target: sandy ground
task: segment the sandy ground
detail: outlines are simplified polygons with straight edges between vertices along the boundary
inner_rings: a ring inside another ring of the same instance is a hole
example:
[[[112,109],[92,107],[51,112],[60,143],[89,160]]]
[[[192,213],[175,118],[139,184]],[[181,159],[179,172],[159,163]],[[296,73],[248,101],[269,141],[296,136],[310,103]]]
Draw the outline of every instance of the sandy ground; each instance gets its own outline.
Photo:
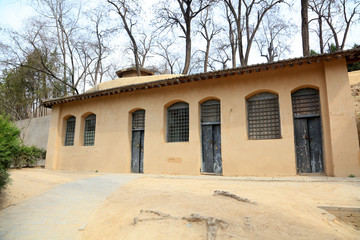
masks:
[[[321,210],[316,206],[347,206],[360,207],[360,182],[269,182],[218,180],[157,178],[145,177],[134,181],[124,186],[106,200],[103,205],[93,214],[86,227],[78,239],[174,239],[307,239],[360,239],[360,231]],[[227,191],[257,203],[258,205],[239,201],[232,198],[220,196],[212,196],[215,190]],[[192,214],[197,214],[203,217],[213,217],[213,223],[191,218]],[[190,217],[186,219],[182,217]]]
[[[145,176],[133,181],[119,189],[107,198],[104,202],[92,215],[83,231],[79,231],[78,239],[174,239],[314,239],[360,239],[360,231],[355,227],[340,220],[317,206],[348,206],[360,208],[360,182],[283,182],[245,181],[204,178],[191,178],[155,176]],[[98,175],[90,173],[77,173],[53,171],[42,169],[10,170],[13,183],[1,194],[0,205],[2,209],[44,192],[57,185],[83,178]],[[244,202],[228,197],[212,195],[215,190],[225,191],[247,199],[251,202]]]
[[[77,180],[86,177],[95,176],[94,174],[88,173],[76,173],[56,171],[52,171],[44,169],[38,168],[25,168],[20,170],[16,169],[10,170],[10,174],[11,182],[6,189],[1,192],[0,197],[0,210],[16,204],[25,200],[33,196],[38,195],[54,187],[59,184]]]

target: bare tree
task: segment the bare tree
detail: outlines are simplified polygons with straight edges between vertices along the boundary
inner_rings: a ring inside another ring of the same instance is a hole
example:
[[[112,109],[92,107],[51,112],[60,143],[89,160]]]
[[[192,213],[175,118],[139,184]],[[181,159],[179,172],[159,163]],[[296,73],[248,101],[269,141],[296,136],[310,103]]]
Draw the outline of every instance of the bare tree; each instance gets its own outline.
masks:
[[[79,83],[84,81],[88,67],[92,62],[89,58],[89,49],[82,28],[78,25],[82,12],[81,2],[75,2],[63,0],[34,0],[37,5],[38,16],[30,19],[24,32],[11,32],[10,37],[11,41],[4,56],[1,60],[4,63],[16,67],[20,66],[29,68],[38,72],[48,75],[50,79],[55,80],[50,83],[57,92],[63,94],[79,94]],[[29,63],[23,60],[34,52],[39,56],[37,64]],[[51,66],[47,64],[47,59],[51,57],[55,60]]]
[[[140,44],[140,49],[138,52],[139,62],[141,67],[143,67],[145,66],[145,62],[146,60],[149,56],[150,51],[153,46],[154,36],[153,34],[150,34],[150,36],[146,33],[141,33]]]
[[[43,22],[34,19],[33,22],[28,21],[27,33],[10,32],[11,43],[5,49],[1,62],[9,66],[16,67],[24,67],[46,74],[52,79],[61,83],[61,85],[51,82],[52,86],[57,89],[60,94],[67,94],[69,89],[71,94],[78,94],[78,84],[83,80],[86,70],[79,63],[79,57],[81,57],[81,52],[79,48],[81,44],[69,38],[64,39],[63,48],[58,46],[59,39],[58,38],[59,35],[53,33],[54,29]],[[30,63],[23,61],[34,52],[38,53],[38,64]],[[55,59],[54,64],[50,66],[47,64],[47,60],[51,55]]]
[[[174,74],[175,72],[175,68],[176,64],[178,64],[180,57],[175,55],[172,52],[171,54],[170,48],[173,44],[173,42],[164,43],[160,41],[157,42],[158,47],[160,50],[157,54],[165,60],[165,70],[162,72],[170,72],[170,74]]]
[[[217,70],[218,68],[217,66],[220,64],[221,69],[227,69],[228,67],[227,63],[234,58],[230,57],[230,55],[233,53],[228,54],[229,44],[224,44],[222,40],[218,40],[216,43],[216,47],[213,54],[209,57],[209,65],[212,71],[213,70]]]
[[[170,5],[169,0],[165,0],[160,4],[162,5],[158,11],[158,15],[161,23],[160,29],[172,28],[176,26],[180,28],[183,35],[182,37],[185,38],[185,60],[184,67],[182,73],[187,74],[189,70],[191,59],[191,36],[192,32],[191,30],[192,24],[192,20],[200,13],[214,2],[214,0],[177,0],[178,8]]]
[[[344,49],[348,33],[352,25],[356,23],[356,18],[360,13],[360,0],[341,0],[337,1],[331,0],[309,0],[309,8],[315,17],[310,20],[309,23],[316,20],[316,28],[315,33],[317,34],[319,41],[320,53],[324,53],[326,44],[330,46],[329,42],[331,38],[335,42],[334,46],[334,50],[336,51]]]
[[[131,44],[131,48],[133,52],[135,65],[137,71],[137,75],[140,76],[140,71],[139,54],[138,45],[136,41],[133,28],[136,26],[137,22],[136,23],[136,18],[139,13],[140,6],[136,3],[138,2],[134,0],[107,0],[108,3],[114,8],[116,13],[120,16],[121,20],[122,27],[124,28],[130,40]]]
[[[276,58],[278,59],[286,52],[290,52],[290,45],[289,41],[296,27],[295,25],[288,21],[285,21],[283,17],[278,15],[278,11],[271,11],[271,13],[265,17],[261,25],[260,30],[260,34],[255,39],[261,56],[266,58],[268,62],[273,62]]]
[[[61,55],[61,59],[59,59],[61,63],[63,77],[61,78],[66,82],[70,82],[71,92],[74,94],[79,94],[78,87],[79,83],[83,80],[86,74],[87,68],[91,62],[86,62],[85,66],[80,63],[80,59],[86,55],[83,42],[86,40],[81,33],[81,29],[79,26],[79,19],[81,18],[82,10],[81,2],[75,2],[64,0],[36,0],[38,3],[38,12],[46,21],[44,30],[47,30],[47,35],[53,43],[57,44],[57,46]]]
[[[309,21],[310,24],[312,21],[316,21],[317,23],[317,28],[315,31],[315,32],[317,35],[319,40],[319,44],[320,52],[322,55],[324,52],[324,48],[327,42],[327,40],[324,41],[324,28],[323,23],[325,11],[327,5],[327,1],[325,0],[309,0],[309,9],[313,12],[314,12],[316,16]]]
[[[356,17],[360,15],[360,0],[340,0],[338,1],[327,1],[326,12],[325,10],[324,18],[330,29],[332,33],[332,37],[334,38],[335,44],[337,50],[342,50],[344,49],[348,33]],[[342,34],[342,40],[340,35],[338,34]]]
[[[203,61],[204,65],[203,66],[204,72],[207,72],[208,64],[210,49],[211,42],[216,35],[219,34],[222,29],[217,27],[216,26],[212,16],[209,15],[209,7],[205,10],[204,14],[201,14],[199,23],[201,30],[199,31],[201,35],[205,40],[206,42],[206,46],[205,51],[201,51],[204,53],[204,57]]]
[[[238,50],[241,66],[246,66],[248,63],[250,53],[252,44],[254,40],[256,34],[263,19],[267,12],[276,6],[276,5],[284,2],[284,0],[238,0],[237,3],[233,3],[232,0],[223,0],[228,7],[236,24],[237,35],[238,39]]]
[[[88,69],[87,75],[90,79],[89,83],[96,88],[97,84],[101,83],[105,74],[109,71],[110,65],[104,66],[104,60],[108,57],[110,53],[110,49],[105,43],[106,40],[109,34],[113,32],[115,29],[110,27],[104,26],[106,16],[105,12],[101,10],[99,5],[96,10],[91,11],[87,13],[87,17],[90,21],[90,24],[88,32],[92,32],[91,36],[92,36],[88,45],[92,50],[89,56],[93,63]],[[85,88],[85,81],[84,86]]]
[[[5,37],[1,39],[0,50],[1,51],[0,58],[2,65],[12,68],[25,67],[31,69],[36,72],[47,75],[47,83],[52,89],[46,97],[57,97],[69,94],[77,94],[81,92],[80,87],[88,82],[95,84],[102,81],[102,77],[109,67],[103,65],[103,60],[110,54],[104,40],[108,32],[108,27],[104,27],[102,23],[104,20],[104,12],[98,10],[88,15],[87,21],[84,21],[84,9],[81,1],[65,0],[33,0],[34,5],[38,14],[27,22],[26,28],[18,32],[13,31],[8,34],[9,39],[8,43],[4,42]],[[24,61],[32,54],[36,54],[37,58],[37,62],[33,61]],[[48,63],[51,57],[51,64]]]

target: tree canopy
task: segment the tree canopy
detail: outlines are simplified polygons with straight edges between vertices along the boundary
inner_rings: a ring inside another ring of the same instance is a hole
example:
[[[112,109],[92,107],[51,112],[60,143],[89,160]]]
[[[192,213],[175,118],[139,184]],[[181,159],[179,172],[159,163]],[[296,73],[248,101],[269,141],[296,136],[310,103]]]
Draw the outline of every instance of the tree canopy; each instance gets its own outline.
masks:
[[[325,53],[333,44],[332,50],[342,50],[353,46],[348,44],[349,34],[359,26],[360,18],[360,0],[341,0],[337,1],[325,0],[294,1],[280,0],[172,0],[163,1],[105,0],[100,1],[88,0],[30,0],[36,13],[29,18],[23,28],[17,30],[1,27],[0,50],[0,110],[9,114],[12,119],[21,119],[41,115],[44,110],[39,107],[40,99],[58,97],[82,93],[89,87],[114,78],[116,70],[133,66],[153,69],[155,73],[190,74],[205,71],[244,66],[262,61],[272,62],[289,57],[295,49],[301,48],[301,43],[296,41],[303,31],[305,54]]]

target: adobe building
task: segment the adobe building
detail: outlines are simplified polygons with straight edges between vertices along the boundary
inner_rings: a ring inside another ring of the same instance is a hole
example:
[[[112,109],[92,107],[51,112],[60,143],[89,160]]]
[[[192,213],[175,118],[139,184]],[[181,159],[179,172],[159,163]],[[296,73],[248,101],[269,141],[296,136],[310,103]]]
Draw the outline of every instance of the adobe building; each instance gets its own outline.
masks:
[[[97,88],[80,95],[46,100],[42,104],[52,110],[46,161],[46,168],[64,170],[136,173],[196,175],[205,174],[216,174],[226,176],[293,176],[299,174],[319,174],[334,176],[360,175],[359,145],[347,70],[347,63],[360,61],[360,49],[286,60],[212,72],[190,75],[154,75],[149,71],[142,71],[142,76],[126,76],[132,74],[130,70],[117,72],[120,78],[99,84]]]

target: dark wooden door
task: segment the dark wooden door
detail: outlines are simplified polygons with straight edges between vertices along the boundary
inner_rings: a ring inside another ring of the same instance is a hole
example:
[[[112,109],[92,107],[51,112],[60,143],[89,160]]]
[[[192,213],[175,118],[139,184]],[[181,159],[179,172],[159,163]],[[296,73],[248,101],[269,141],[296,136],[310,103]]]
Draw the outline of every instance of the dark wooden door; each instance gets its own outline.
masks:
[[[145,111],[143,110],[139,110],[133,113],[132,122],[132,134],[131,155],[131,172],[136,173],[143,173],[143,167],[144,145],[144,139],[145,117]]]
[[[202,143],[203,163],[203,167],[202,171],[208,173],[214,173],[221,174],[222,172],[221,146],[221,128],[220,124],[215,124],[217,125],[203,125],[202,128]]]
[[[297,161],[297,165],[298,173],[318,173],[323,171],[322,142],[321,128],[320,121],[320,117],[316,117],[312,118],[300,118],[294,119],[295,136],[295,140]]]
[[[294,130],[296,154],[297,168],[297,173],[318,173],[323,172],[323,158],[322,135],[319,95],[317,90],[306,88],[307,89],[302,89],[292,94],[294,121]]]
[[[217,100],[209,100],[201,105],[202,144],[202,172],[209,173],[222,174],[222,168],[221,145],[221,134],[220,111],[220,102]]]
[[[143,173],[143,161],[144,147],[143,149],[144,141],[144,131],[142,130],[132,131],[132,154],[131,167],[131,171],[134,173]]]

